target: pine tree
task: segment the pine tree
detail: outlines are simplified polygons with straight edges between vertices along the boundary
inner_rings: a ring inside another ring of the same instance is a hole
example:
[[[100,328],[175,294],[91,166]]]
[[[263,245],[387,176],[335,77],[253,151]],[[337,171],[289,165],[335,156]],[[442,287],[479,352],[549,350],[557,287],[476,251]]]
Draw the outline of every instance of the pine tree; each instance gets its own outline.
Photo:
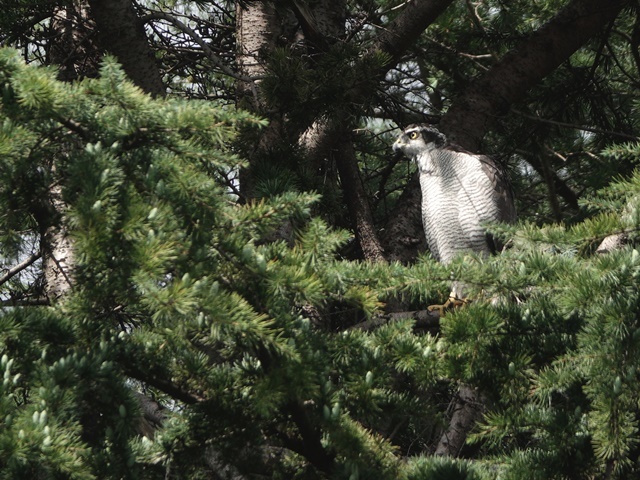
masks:
[[[524,2],[288,2],[111,2],[118,15],[100,10],[98,3],[29,0],[9,5],[0,20],[0,41],[20,47],[30,66],[9,49],[0,52],[0,231],[1,259],[0,370],[4,374],[0,403],[0,475],[9,478],[412,478],[633,478],[638,475],[637,308],[638,144],[632,142],[638,122],[635,95],[637,9],[624,1]],[[436,121],[464,146],[495,155],[512,170],[522,222],[512,227],[493,226],[510,247],[496,258],[464,257],[444,269],[418,247],[422,235],[411,167],[390,159],[388,122]],[[460,384],[476,390],[483,415],[453,459],[432,455],[451,420]],[[423,309],[442,300],[454,279],[471,286],[471,304],[438,319]],[[74,251],[61,288],[52,295],[50,241],[57,234]],[[76,21],[70,46],[54,50],[61,8]],[[107,50],[119,59],[107,58],[96,73],[97,59]],[[114,41],[119,28],[132,35]],[[35,67],[53,63],[56,70]]]
[[[15,272],[13,279],[24,283],[24,296],[6,299],[2,317],[3,415],[2,463],[6,478],[37,474],[47,477],[100,478],[174,475],[181,478],[199,478],[220,462],[244,472],[268,471],[283,478],[305,477],[315,471],[331,477],[370,476],[397,478],[402,466],[378,424],[390,415],[401,419],[403,408],[430,408],[427,385],[436,384],[434,338],[413,336],[411,321],[398,322],[368,334],[357,329],[343,335],[313,324],[314,312],[336,316],[337,322],[354,315],[370,315],[377,311],[383,290],[401,288],[392,281],[405,267],[370,266],[336,260],[335,251],[349,237],[308,216],[318,195],[291,192],[242,205],[236,202],[228,177],[243,164],[229,149],[238,128],[259,127],[261,122],[246,114],[207,103],[152,99],[128,82],[115,62],[107,59],[98,78],[69,85],[56,80],[52,71],[25,65],[12,50],[1,51],[3,183],[1,199],[8,213],[2,220],[2,242],[7,261],[22,256],[20,247],[43,226],[62,228],[72,240],[76,261],[70,290],[53,304],[41,305],[30,272]],[[162,430],[143,438],[144,420],[136,392],[144,392],[164,405]],[[60,184],[66,211],[60,216],[32,191],[46,192],[51,183]],[[295,224],[295,241],[291,245],[272,236],[285,219]],[[420,392],[416,397],[404,395],[398,372]],[[372,274],[379,279],[375,289],[369,279]]]

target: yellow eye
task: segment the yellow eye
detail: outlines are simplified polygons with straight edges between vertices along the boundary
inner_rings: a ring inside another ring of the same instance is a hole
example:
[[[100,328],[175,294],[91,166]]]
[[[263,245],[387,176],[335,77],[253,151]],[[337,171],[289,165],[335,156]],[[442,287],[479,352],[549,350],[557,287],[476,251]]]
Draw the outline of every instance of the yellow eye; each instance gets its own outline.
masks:
[[[410,140],[414,140],[418,138],[419,135],[418,132],[414,131],[408,134],[408,136]]]

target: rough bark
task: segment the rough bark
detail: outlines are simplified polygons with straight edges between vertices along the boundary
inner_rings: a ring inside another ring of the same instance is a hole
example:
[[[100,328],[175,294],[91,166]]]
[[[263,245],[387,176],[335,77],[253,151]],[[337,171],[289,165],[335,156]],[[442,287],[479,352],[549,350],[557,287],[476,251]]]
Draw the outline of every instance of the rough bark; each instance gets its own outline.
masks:
[[[408,264],[414,262],[419,252],[423,252],[428,248],[422,224],[421,205],[421,193],[417,175],[414,175],[403,192],[391,217],[391,221],[386,226],[381,237],[382,242],[389,261],[398,261],[404,264]]]
[[[266,66],[263,54],[274,49],[281,28],[274,5],[269,2],[253,2],[249,3],[237,2],[236,15],[236,37],[237,47],[236,60],[239,71],[246,80],[240,81],[236,84],[238,99],[238,105],[243,108],[259,112],[262,105],[258,89],[260,81],[266,74]]]
[[[45,280],[45,293],[50,303],[54,303],[68,292],[73,283],[73,271],[74,263],[73,244],[67,233],[66,227],[62,224],[48,229],[41,242]],[[58,196],[60,192],[57,188],[51,191],[52,196]],[[59,210],[64,210],[64,206],[59,206]]]
[[[236,40],[237,46],[236,59],[237,67],[241,77],[236,83],[236,105],[240,108],[253,112],[269,120],[268,126],[259,132],[250,150],[244,153],[249,161],[249,166],[240,172],[240,192],[244,201],[256,197],[254,168],[258,162],[268,156],[270,151],[274,151],[283,138],[283,120],[277,112],[267,112],[260,90],[260,84],[266,73],[268,54],[274,50],[290,19],[284,20],[272,2],[237,2],[236,13]]]
[[[78,0],[55,11],[52,20],[52,30],[56,33],[49,50],[49,60],[59,68],[58,78],[65,81],[71,81],[86,77],[96,77],[102,52],[95,42],[95,23],[90,16],[87,0]],[[45,281],[45,294],[51,304],[63,297],[72,285],[74,260],[72,240],[67,235],[64,213],[67,209],[62,199],[62,190],[59,182],[55,181],[50,185],[48,203],[48,214],[56,217],[60,220],[51,225],[50,219],[46,219],[48,225],[41,238],[41,248]],[[51,175],[56,176],[55,168]]]
[[[92,18],[96,21],[99,42],[102,48],[115,56],[131,80],[146,92],[154,96],[165,96],[165,89],[160,71],[151,49],[142,23],[138,17],[131,0],[89,0]]]

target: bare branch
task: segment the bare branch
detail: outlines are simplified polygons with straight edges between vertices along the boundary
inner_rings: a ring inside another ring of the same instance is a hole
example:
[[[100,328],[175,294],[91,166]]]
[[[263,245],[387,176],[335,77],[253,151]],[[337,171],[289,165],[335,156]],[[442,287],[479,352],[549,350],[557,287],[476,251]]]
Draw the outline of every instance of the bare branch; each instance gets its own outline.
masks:
[[[637,141],[640,139],[638,136],[609,130],[605,130],[588,126],[557,121],[527,114],[518,110],[512,109],[511,111],[521,117],[537,122],[575,130],[585,131],[598,134],[621,138],[626,140]]]
[[[31,265],[37,260],[41,257],[40,251],[30,256],[23,261],[9,269],[5,274],[0,277],[0,285],[4,284],[16,275]]]
[[[200,35],[183,22],[174,16],[164,12],[157,11],[147,14],[140,19],[144,23],[159,19],[168,21],[176,27],[191,37],[195,43],[197,43],[210,61],[226,75],[235,79],[245,82],[251,82],[254,80],[247,76],[240,75],[227,66],[220,57],[218,57]]]

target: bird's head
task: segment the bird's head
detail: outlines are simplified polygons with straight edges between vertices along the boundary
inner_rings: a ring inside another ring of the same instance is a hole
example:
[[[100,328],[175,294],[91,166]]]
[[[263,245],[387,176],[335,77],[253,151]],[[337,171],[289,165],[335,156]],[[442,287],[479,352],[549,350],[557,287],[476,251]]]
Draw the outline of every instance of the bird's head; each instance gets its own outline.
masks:
[[[410,158],[414,158],[420,154],[429,152],[435,149],[444,147],[447,142],[445,135],[435,128],[427,125],[411,125],[405,128],[393,145],[394,152],[401,153]]]

